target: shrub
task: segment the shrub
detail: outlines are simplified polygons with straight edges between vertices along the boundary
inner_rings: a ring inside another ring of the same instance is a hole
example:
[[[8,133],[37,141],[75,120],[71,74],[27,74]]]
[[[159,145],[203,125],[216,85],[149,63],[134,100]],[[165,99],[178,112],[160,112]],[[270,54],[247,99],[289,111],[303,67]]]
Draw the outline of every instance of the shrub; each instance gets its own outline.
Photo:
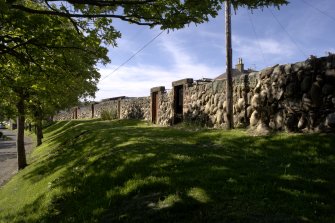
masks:
[[[107,110],[102,110],[101,113],[101,119],[104,120],[113,120],[118,118],[117,110],[115,109],[105,109]]]

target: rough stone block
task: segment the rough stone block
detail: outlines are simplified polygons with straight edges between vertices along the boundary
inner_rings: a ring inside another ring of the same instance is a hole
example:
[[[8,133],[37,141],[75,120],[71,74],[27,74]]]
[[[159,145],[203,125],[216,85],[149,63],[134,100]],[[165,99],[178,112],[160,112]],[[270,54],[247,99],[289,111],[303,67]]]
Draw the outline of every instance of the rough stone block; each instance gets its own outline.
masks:
[[[326,77],[335,79],[335,69],[329,69],[328,70],[327,69],[325,73]]]
[[[247,117],[250,118],[254,110],[252,106],[248,106],[247,109]]]
[[[290,74],[292,69],[292,65],[291,64],[287,64],[284,66],[284,70],[286,74]]]
[[[299,120],[298,124],[297,128],[298,126],[298,130],[299,128],[300,130],[306,127],[308,122],[307,121],[306,116],[303,114]]]
[[[269,77],[270,77],[270,76],[273,72],[274,71],[274,67],[270,67],[263,69],[260,73],[261,80],[262,79]]]
[[[335,113],[330,113],[332,114],[328,114],[326,118],[325,124],[326,126],[331,128],[335,128]]]
[[[255,109],[259,108],[261,105],[261,98],[259,94],[255,94],[251,100],[251,106]]]
[[[274,117],[274,121],[276,129],[279,130],[283,128],[284,126],[284,121],[283,112],[279,111],[281,112],[277,112]]]
[[[309,76],[308,76],[304,78],[301,84],[301,88],[302,92],[308,92],[310,90],[312,83],[312,78]]]
[[[285,96],[288,97],[293,97],[295,95],[296,91],[296,83],[291,83],[286,86]]]
[[[260,119],[260,115],[258,111],[255,110],[252,114],[250,118],[250,125],[254,127],[255,126],[256,126]]]
[[[334,86],[329,84],[325,84],[322,89],[323,96],[324,95],[330,95],[334,93],[335,88]]]
[[[318,82],[314,82],[312,85],[311,92],[311,97],[312,101],[315,106],[320,106],[322,103],[322,90],[319,83]]]

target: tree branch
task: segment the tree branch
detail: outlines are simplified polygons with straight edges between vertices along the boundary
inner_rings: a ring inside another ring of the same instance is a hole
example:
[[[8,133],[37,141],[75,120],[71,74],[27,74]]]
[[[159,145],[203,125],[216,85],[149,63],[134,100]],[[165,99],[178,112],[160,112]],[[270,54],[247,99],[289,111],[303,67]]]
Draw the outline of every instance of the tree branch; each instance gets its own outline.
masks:
[[[78,34],[81,34],[79,29],[78,26],[77,22],[73,19],[70,17],[68,18],[73,25],[76,30]],[[48,0],[45,0],[45,4],[49,7],[48,8],[52,10],[52,11],[59,12],[56,8],[52,7],[49,3]],[[70,13],[68,12],[70,11],[66,10],[67,13]]]
[[[102,14],[77,14],[60,12],[56,11],[40,10],[31,9],[21,5],[11,5],[12,8],[24,11],[33,14],[52,15],[64,17],[69,18],[117,18],[121,20],[125,21],[139,25],[150,26],[152,26],[160,24],[159,22],[140,22],[132,19],[127,16],[118,15]],[[145,19],[143,18],[138,18],[141,19]]]
[[[104,1],[98,0],[94,1],[90,0],[68,0],[69,3],[74,4],[84,4],[89,5],[102,7],[111,6],[131,5],[138,5],[152,3],[154,3],[158,0],[151,0],[135,1],[137,0],[129,1],[120,0],[116,1],[115,0],[109,1],[110,0]],[[51,2],[57,2],[62,1],[64,0],[47,0]]]

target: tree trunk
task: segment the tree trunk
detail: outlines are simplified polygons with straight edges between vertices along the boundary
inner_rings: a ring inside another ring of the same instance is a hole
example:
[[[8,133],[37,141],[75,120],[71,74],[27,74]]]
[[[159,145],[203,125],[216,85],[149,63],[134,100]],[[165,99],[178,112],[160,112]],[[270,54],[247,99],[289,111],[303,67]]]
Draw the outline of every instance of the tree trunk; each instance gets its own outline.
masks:
[[[227,55],[226,63],[227,68],[226,66],[227,83],[226,88],[227,112],[227,129],[232,129],[234,128],[233,109],[233,93],[232,72],[232,53],[231,32],[231,9],[230,0],[227,0],[226,3],[225,9],[226,19],[226,57]]]
[[[38,118],[36,122],[36,126],[37,132],[36,131],[37,141],[37,146],[41,145],[42,143],[43,134],[42,129],[42,120]]]
[[[25,113],[24,104],[24,100],[22,97],[18,100],[20,101],[17,103],[18,116],[17,121],[17,140],[16,144],[17,148],[18,166],[19,171],[20,170],[23,169],[27,166],[25,150],[24,141],[24,131]]]

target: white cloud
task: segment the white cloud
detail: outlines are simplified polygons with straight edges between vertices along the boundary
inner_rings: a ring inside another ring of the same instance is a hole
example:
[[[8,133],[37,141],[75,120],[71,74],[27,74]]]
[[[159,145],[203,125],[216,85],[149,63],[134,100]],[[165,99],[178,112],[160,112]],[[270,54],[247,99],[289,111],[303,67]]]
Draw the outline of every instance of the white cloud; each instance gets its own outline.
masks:
[[[216,67],[212,67],[200,62],[188,51],[182,47],[184,44],[182,40],[178,38],[174,38],[169,36],[165,36],[159,41],[160,48],[170,57],[174,64],[169,68],[163,65],[149,65],[148,63],[144,64],[126,65],[122,67],[116,72],[112,73],[117,66],[112,66],[100,69],[100,73],[102,74],[102,78],[98,86],[101,90],[96,93],[96,100],[100,100],[106,98],[120,96],[128,96],[132,97],[143,96],[149,96],[151,88],[158,86],[164,86],[168,89],[172,88],[171,83],[179,79],[190,78],[198,79],[206,77],[213,78],[221,74],[224,66]]]
[[[206,64],[202,63],[197,54],[190,53],[191,48],[183,48],[187,44],[180,39],[174,38],[170,38],[167,35],[160,43],[162,49],[166,51],[171,57],[174,63],[173,72],[183,76],[187,75],[191,75],[191,77],[195,77],[199,78],[204,77],[220,74],[223,66],[215,67],[210,67]]]
[[[187,78],[199,79],[202,78],[214,78],[222,73],[225,68],[225,63],[223,58],[221,64],[217,66],[211,66],[202,62],[198,54],[193,54],[191,49],[180,35],[166,35],[158,40],[156,50],[157,57],[161,54],[165,53],[172,62],[172,66],[168,67],[164,63],[157,65],[151,65],[150,59],[146,58],[146,63],[127,64],[111,75],[116,66],[111,66],[101,69],[102,78],[108,75],[106,79],[102,79],[98,86],[100,90],[96,95],[96,101],[105,98],[120,96],[128,96],[132,97],[141,96],[149,96],[151,87],[164,86],[168,89],[172,88],[171,83],[177,80]],[[258,69],[265,68],[259,64],[273,65],[272,61],[277,61],[281,58],[286,58],[294,54],[292,44],[285,42],[280,42],[270,38],[266,39],[256,40],[235,35],[233,37],[234,52],[240,57],[243,57],[245,62],[249,64],[257,64]],[[266,58],[273,58],[264,62],[259,46],[259,44]],[[216,33],[204,32],[203,35],[215,37]],[[217,44],[215,47],[224,52],[224,45]],[[143,56],[142,52],[139,56]]]
[[[212,19],[210,23],[203,24],[196,27],[192,25],[185,29],[162,35],[152,44],[139,54],[123,67],[103,80],[97,86],[102,90],[97,93],[97,100],[110,97],[123,96],[148,96],[152,87],[161,86],[171,89],[171,82],[185,78],[199,79],[205,77],[214,78],[225,71],[225,47],[224,20],[223,13],[216,19]],[[282,64],[305,60],[306,58],[265,8],[264,11],[256,11],[252,14],[256,32],[259,38],[255,37],[247,15],[247,10],[238,11],[237,15],[234,15],[233,25],[233,53],[234,59],[233,63],[237,62],[237,57],[242,57],[246,68],[250,67],[260,69],[277,64]],[[333,20],[297,1],[275,13],[287,31],[307,54],[324,56],[326,51],[334,51],[334,29],[331,29]],[[112,50],[112,63],[119,65],[139,49],[160,31],[147,29],[144,33],[135,27],[126,26],[123,38],[119,40],[119,47]],[[334,7],[328,7],[322,3],[327,3],[332,6],[335,1],[327,0],[320,0],[319,4],[314,4],[331,15]],[[100,70],[103,76],[111,73],[118,66],[110,65]]]
[[[273,38],[263,38],[258,40],[256,39],[248,38],[234,35],[232,38],[233,40],[233,49],[235,53],[241,57],[245,58],[244,61],[250,64],[257,64],[257,69],[261,69],[267,66],[270,66],[274,64],[281,63],[286,63],[290,62],[290,58],[297,53],[298,50],[295,45],[290,42],[290,41],[285,39],[277,40]]]

